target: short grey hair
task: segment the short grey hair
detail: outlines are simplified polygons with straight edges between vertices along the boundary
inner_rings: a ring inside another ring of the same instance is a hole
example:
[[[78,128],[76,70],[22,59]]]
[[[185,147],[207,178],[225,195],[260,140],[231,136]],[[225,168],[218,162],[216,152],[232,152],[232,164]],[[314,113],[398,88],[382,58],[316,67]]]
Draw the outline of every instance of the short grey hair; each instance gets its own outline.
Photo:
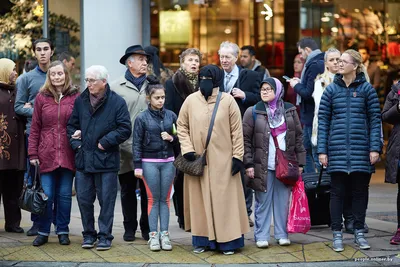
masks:
[[[328,54],[333,53],[339,53],[339,55],[341,54],[339,50],[333,47],[329,48],[325,53],[324,58],[325,63],[326,62],[328,57]]]
[[[132,62],[134,62],[134,58],[133,54],[131,55],[126,59],[125,64],[126,67],[129,68],[128,61],[128,60]]]
[[[239,53],[240,49],[238,45],[229,41],[225,41],[221,43],[220,46],[219,51],[218,49],[218,54],[220,54],[220,50],[223,48],[231,48],[233,51],[234,56],[237,57],[239,56]]]
[[[93,65],[88,68],[87,68],[85,72],[85,76],[88,76],[86,75],[90,74],[94,75],[96,79],[102,80],[106,80],[108,83],[109,76],[108,71],[104,66],[100,65]]]

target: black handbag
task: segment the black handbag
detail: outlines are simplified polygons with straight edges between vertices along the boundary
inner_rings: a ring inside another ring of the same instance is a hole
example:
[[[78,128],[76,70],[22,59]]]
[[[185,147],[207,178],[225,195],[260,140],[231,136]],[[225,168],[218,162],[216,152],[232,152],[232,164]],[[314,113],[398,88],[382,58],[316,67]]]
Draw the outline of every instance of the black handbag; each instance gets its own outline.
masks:
[[[41,187],[40,178],[39,166],[35,164],[35,174],[32,178],[32,185],[30,188],[25,181],[21,195],[19,199],[19,205],[21,209],[28,211],[34,214],[41,215],[45,213],[47,204],[47,200],[48,198]],[[28,169],[28,175],[31,175],[31,173]]]
[[[206,141],[205,149],[201,155],[196,155],[196,159],[194,161],[190,161],[186,159],[180,153],[177,157],[174,162],[174,166],[179,170],[183,172],[192,176],[202,176],[204,172],[204,166],[207,165],[206,158],[206,154],[208,145],[210,140],[215,119],[219,104],[222,94],[222,92],[219,92],[217,97],[215,106],[214,108]]]

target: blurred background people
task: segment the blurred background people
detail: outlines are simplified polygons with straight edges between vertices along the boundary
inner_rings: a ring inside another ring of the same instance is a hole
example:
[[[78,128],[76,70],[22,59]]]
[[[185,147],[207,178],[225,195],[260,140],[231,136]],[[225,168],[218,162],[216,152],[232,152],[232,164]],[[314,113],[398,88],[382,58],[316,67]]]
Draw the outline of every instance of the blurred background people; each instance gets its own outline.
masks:
[[[150,55],[149,58],[147,75],[153,75],[157,77],[162,85],[165,86],[165,82],[171,78],[174,73],[173,72],[173,71],[165,67],[161,61],[159,55],[159,51],[156,47],[152,46],[148,46],[144,48],[145,52]]]
[[[284,101],[292,104],[297,107],[296,108],[300,119],[300,107],[297,103],[297,93],[295,92],[293,87],[288,82],[288,87],[285,94],[284,95]],[[293,77],[300,78],[304,65],[305,60],[301,57],[301,54],[299,54],[295,56],[293,63],[294,73]]]

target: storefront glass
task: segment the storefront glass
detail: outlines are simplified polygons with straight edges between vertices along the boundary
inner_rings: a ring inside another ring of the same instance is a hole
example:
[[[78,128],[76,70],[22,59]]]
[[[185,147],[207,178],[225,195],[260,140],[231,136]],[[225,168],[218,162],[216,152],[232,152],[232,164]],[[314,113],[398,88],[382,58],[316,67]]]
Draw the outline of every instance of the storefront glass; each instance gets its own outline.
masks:
[[[21,73],[25,60],[34,57],[32,46],[33,41],[43,36],[43,13],[45,12],[43,4],[43,0],[32,1],[22,0],[8,0],[0,5],[1,14],[0,21],[0,57],[6,57],[15,61],[18,67],[19,73]],[[55,52],[52,60],[56,60],[58,55],[62,52],[69,51],[76,60],[75,67],[71,73],[73,80],[79,82],[79,72],[80,62],[79,58],[80,44],[79,38],[80,28],[80,0],[71,0],[67,1],[53,0],[48,0],[49,12],[49,22],[48,20],[49,29],[48,36],[52,41],[55,46]]]

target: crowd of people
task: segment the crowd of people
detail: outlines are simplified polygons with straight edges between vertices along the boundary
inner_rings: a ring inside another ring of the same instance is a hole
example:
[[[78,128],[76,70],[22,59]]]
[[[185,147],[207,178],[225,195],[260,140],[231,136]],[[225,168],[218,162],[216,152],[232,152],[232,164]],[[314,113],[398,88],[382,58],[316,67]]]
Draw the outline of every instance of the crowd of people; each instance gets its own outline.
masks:
[[[92,65],[85,72],[86,89],[82,90],[72,84],[70,73],[76,60],[67,53],[60,54],[57,61],[50,62],[55,49],[49,39],[38,39],[32,44],[38,64],[26,63],[26,72],[17,78],[15,62],[5,58],[0,59],[0,187],[5,213],[5,228],[7,232],[24,233],[20,226],[21,216],[18,200],[24,183],[31,185],[35,170],[40,172],[41,185],[48,198],[45,212],[41,215],[31,214],[32,226],[26,235],[36,237],[32,244],[38,247],[47,243],[52,223],[61,245],[70,245],[69,228],[74,180],[83,229],[82,249],[108,250],[112,247],[114,211],[119,181],[121,192],[124,232],[123,239],[127,242],[135,241],[138,226],[151,251],[172,250],[169,231],[171,191],[174,187],[173,201],[180,228],[191,232],[195,254],[215,249],[229,256],[244,246],[244,235],[252,226],[257,248],[269,248],[272,215],[274,219],[274,238],[280,246],[291,245],[287,229],[290,199],[292,187],[277,175],[279,153],[296,162],[296,177],[306,173],[315,173],[326,167],[331,177],[330,207],[333,251],[344,251],[342,228],[354,235],[354,241],[362,250],[371,248],[364,234],[369,230],[365,223],[370,179],[383,148],[382,121],[395,125],[387,149],[386,182],[399,184],[397,203],[399,226],[390,243],[400,245],[400,143],[398,139],[400,120],[400,83],[393,84],[381,115],[378,98],[371,75],[364,64],[364,52],[350,49],[342,53],[333,47],[323,53],[312,38],[303,38],[298,43],[299,55],[294,58],[294,77],[287,79],[287,90],[278,77],[271,77],[269,71],[256,59],[254,46],[243,46],[227,41],[221,43],[219,51],[220,65],[207,65],[200,68],[202,54],[197,48],[187,48],[180,56],[180,68],[174,73],[161,63],[157,47],[129,46],[119,61],[127,69],[116,81],[109,82],[106,66]],[[206,161],[202,176],[194,176],[175,168],[174,160],[181,156],[190,163],[203,155]],[[99,202],[98,231],[95,226],[94,205],[96,196]],[[138,220],[136,188],[141,194],[141,212]],[[255,194],[254,223],[250,218]]]

